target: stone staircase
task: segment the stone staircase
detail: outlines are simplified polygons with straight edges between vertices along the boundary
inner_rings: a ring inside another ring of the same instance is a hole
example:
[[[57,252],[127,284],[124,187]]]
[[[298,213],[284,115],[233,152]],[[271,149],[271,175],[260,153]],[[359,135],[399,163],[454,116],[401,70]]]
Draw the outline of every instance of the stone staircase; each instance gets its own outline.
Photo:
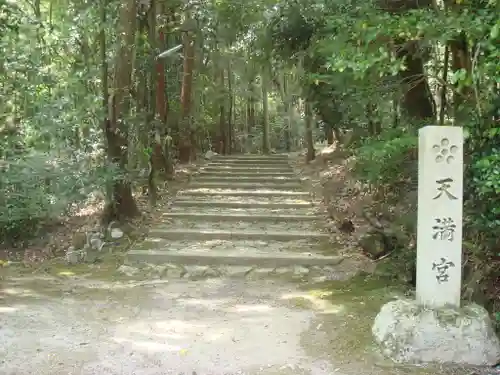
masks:
[[[250,278],[275,276],[317,280],[334,278],[343,257],[333,256],[328,234],[320,230],[322,218],[314,214],[313,203],[289,164],[287,155],[258,156],[253,154],[227,157],[216,157],[197,174],[186,188],[178,193],[174,202],[164,214],[164,223],[151,229],[146,240],[129,250],[126,260],[128,264],[161,266],[161,276],[195,279],[206,277],[243,277]]]

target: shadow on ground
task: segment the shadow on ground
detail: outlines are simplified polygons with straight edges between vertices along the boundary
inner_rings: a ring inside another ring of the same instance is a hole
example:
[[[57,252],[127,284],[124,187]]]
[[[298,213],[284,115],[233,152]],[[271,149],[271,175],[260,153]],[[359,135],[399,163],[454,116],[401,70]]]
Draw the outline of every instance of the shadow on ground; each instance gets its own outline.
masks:
[[[378,375],[421,374],[466,374],[465,369],[456,368],[396,366],[378,355],[371,341],[371,324],[381,304],[402,293],[383,280],[358,277],[351,280],[308,285],[277,280],[258,281],[213,279],[193,281],[130,278],[119,275],[110,268],[105,272],[102,268],[94,275],[90,272],[77,273],[74,269],[52,269],[50,275],[15,275],[14,271],[3,278],[0,299],[0,323],[2,330],[0,341],[0,373],[29,374],[36,368],[41,375],[96,374],[191,374],[194,370],[199,375],[246,374],[250,375],[297,374],[329,375],[334,374]]]

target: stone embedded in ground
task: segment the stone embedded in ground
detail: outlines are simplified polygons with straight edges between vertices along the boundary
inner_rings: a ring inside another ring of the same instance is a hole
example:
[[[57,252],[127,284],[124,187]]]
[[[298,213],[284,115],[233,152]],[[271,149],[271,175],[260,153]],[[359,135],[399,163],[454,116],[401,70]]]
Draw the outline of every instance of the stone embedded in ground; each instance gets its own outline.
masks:
[[[417,254],[417,264],[416,293],[417,301],[422,305],[437,308],[449,305],[459,307],[461,302],[462,226],[463,167],[463,132],[461,127],[453,126],[427,126],[419,130],[418,201]]]
[[[210,160],[219,154],[217,154],[217,153],[210,150],[209,150],[205,153],[204,157],[206,160]]]
[[[376,341],[380,346],[384,354],[397,362],[419,363],[426,362],[453,363],[471,365],[494,365],[500,357],[500,342],[494,331],[487,310],[477,305],[472,305],[462,308],[442,308],[438,310],[423,307],[415,301],[409,300],[395,300],[384,305],[375,319],[372,331]]]
[[[66,252],[65,258],[67,263],[71,265],[77,264],[82,261],[82,251],[80,250],[75,250],[75,246],[70,246],[70,247]]]
[[[122,265],[118,268],[118,272],[122,273],[127,276],[133,276],[139,273],[140,270],[138,268],[129,266],[127,265]]]

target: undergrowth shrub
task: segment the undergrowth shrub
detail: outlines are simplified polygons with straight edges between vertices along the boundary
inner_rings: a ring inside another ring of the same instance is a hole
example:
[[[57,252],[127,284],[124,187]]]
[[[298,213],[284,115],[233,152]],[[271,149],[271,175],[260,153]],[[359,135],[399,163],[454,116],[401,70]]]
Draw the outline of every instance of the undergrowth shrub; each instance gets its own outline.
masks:
[[[356,164],[355,171],[361,180],[372,185],[384,185],[388,186],[395,185],[402,181],[416,180],[416,151],[418,140],[417,135],[398,130],[383,132],[380,136],[372,138],[365,138],[358,147],[355,152],[356,158]]]
[[[36,230],[45,224],[51,223],[78,206],[88,198],[89,193],[105,186],[106,181],[113,177],[114,169],[96,165],[90,165],[87,158],[76,156],[72,158],[60,157],[48,153],[32,152],[25,155],[3,159],[0,166],[2,177],[0,181],[0,242],[14,242],[21,239],[36,235]]]
[[[391,224],[387,231],[385,238],[389,240],[387,245],[392,248],[385,250],[392,252],[383,272],[394,278],[408,280],[411,276],[416,266],[415,245],[416,221],[416,212],[417,166],[417,151],[418,138],[416,134],[402,129],[390,129],[375,137],[365,137],[352,146],[355,159],[354,173],[363,183],[368,184],[375,201],[372,209],[374,216],[381,215],[385,217],[385,222]]]

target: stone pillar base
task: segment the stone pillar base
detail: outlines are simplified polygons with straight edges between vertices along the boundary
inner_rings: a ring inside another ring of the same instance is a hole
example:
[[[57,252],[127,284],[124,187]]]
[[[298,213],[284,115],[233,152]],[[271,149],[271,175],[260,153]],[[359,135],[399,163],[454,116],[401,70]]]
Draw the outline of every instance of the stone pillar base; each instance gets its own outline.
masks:
[[[429,362],[450,363],[474,365],[494,365],[500,358],[500,342],[493,329],[492,323],[486,310],[482,307],[475,304],[458,309],[452,308],[446,308],[435,310],[422,307],[412,300],[395,300],[384,305],[375,319],[372,331],[376,341],[381,347],[383,354],[400,363],[416,363]]]

